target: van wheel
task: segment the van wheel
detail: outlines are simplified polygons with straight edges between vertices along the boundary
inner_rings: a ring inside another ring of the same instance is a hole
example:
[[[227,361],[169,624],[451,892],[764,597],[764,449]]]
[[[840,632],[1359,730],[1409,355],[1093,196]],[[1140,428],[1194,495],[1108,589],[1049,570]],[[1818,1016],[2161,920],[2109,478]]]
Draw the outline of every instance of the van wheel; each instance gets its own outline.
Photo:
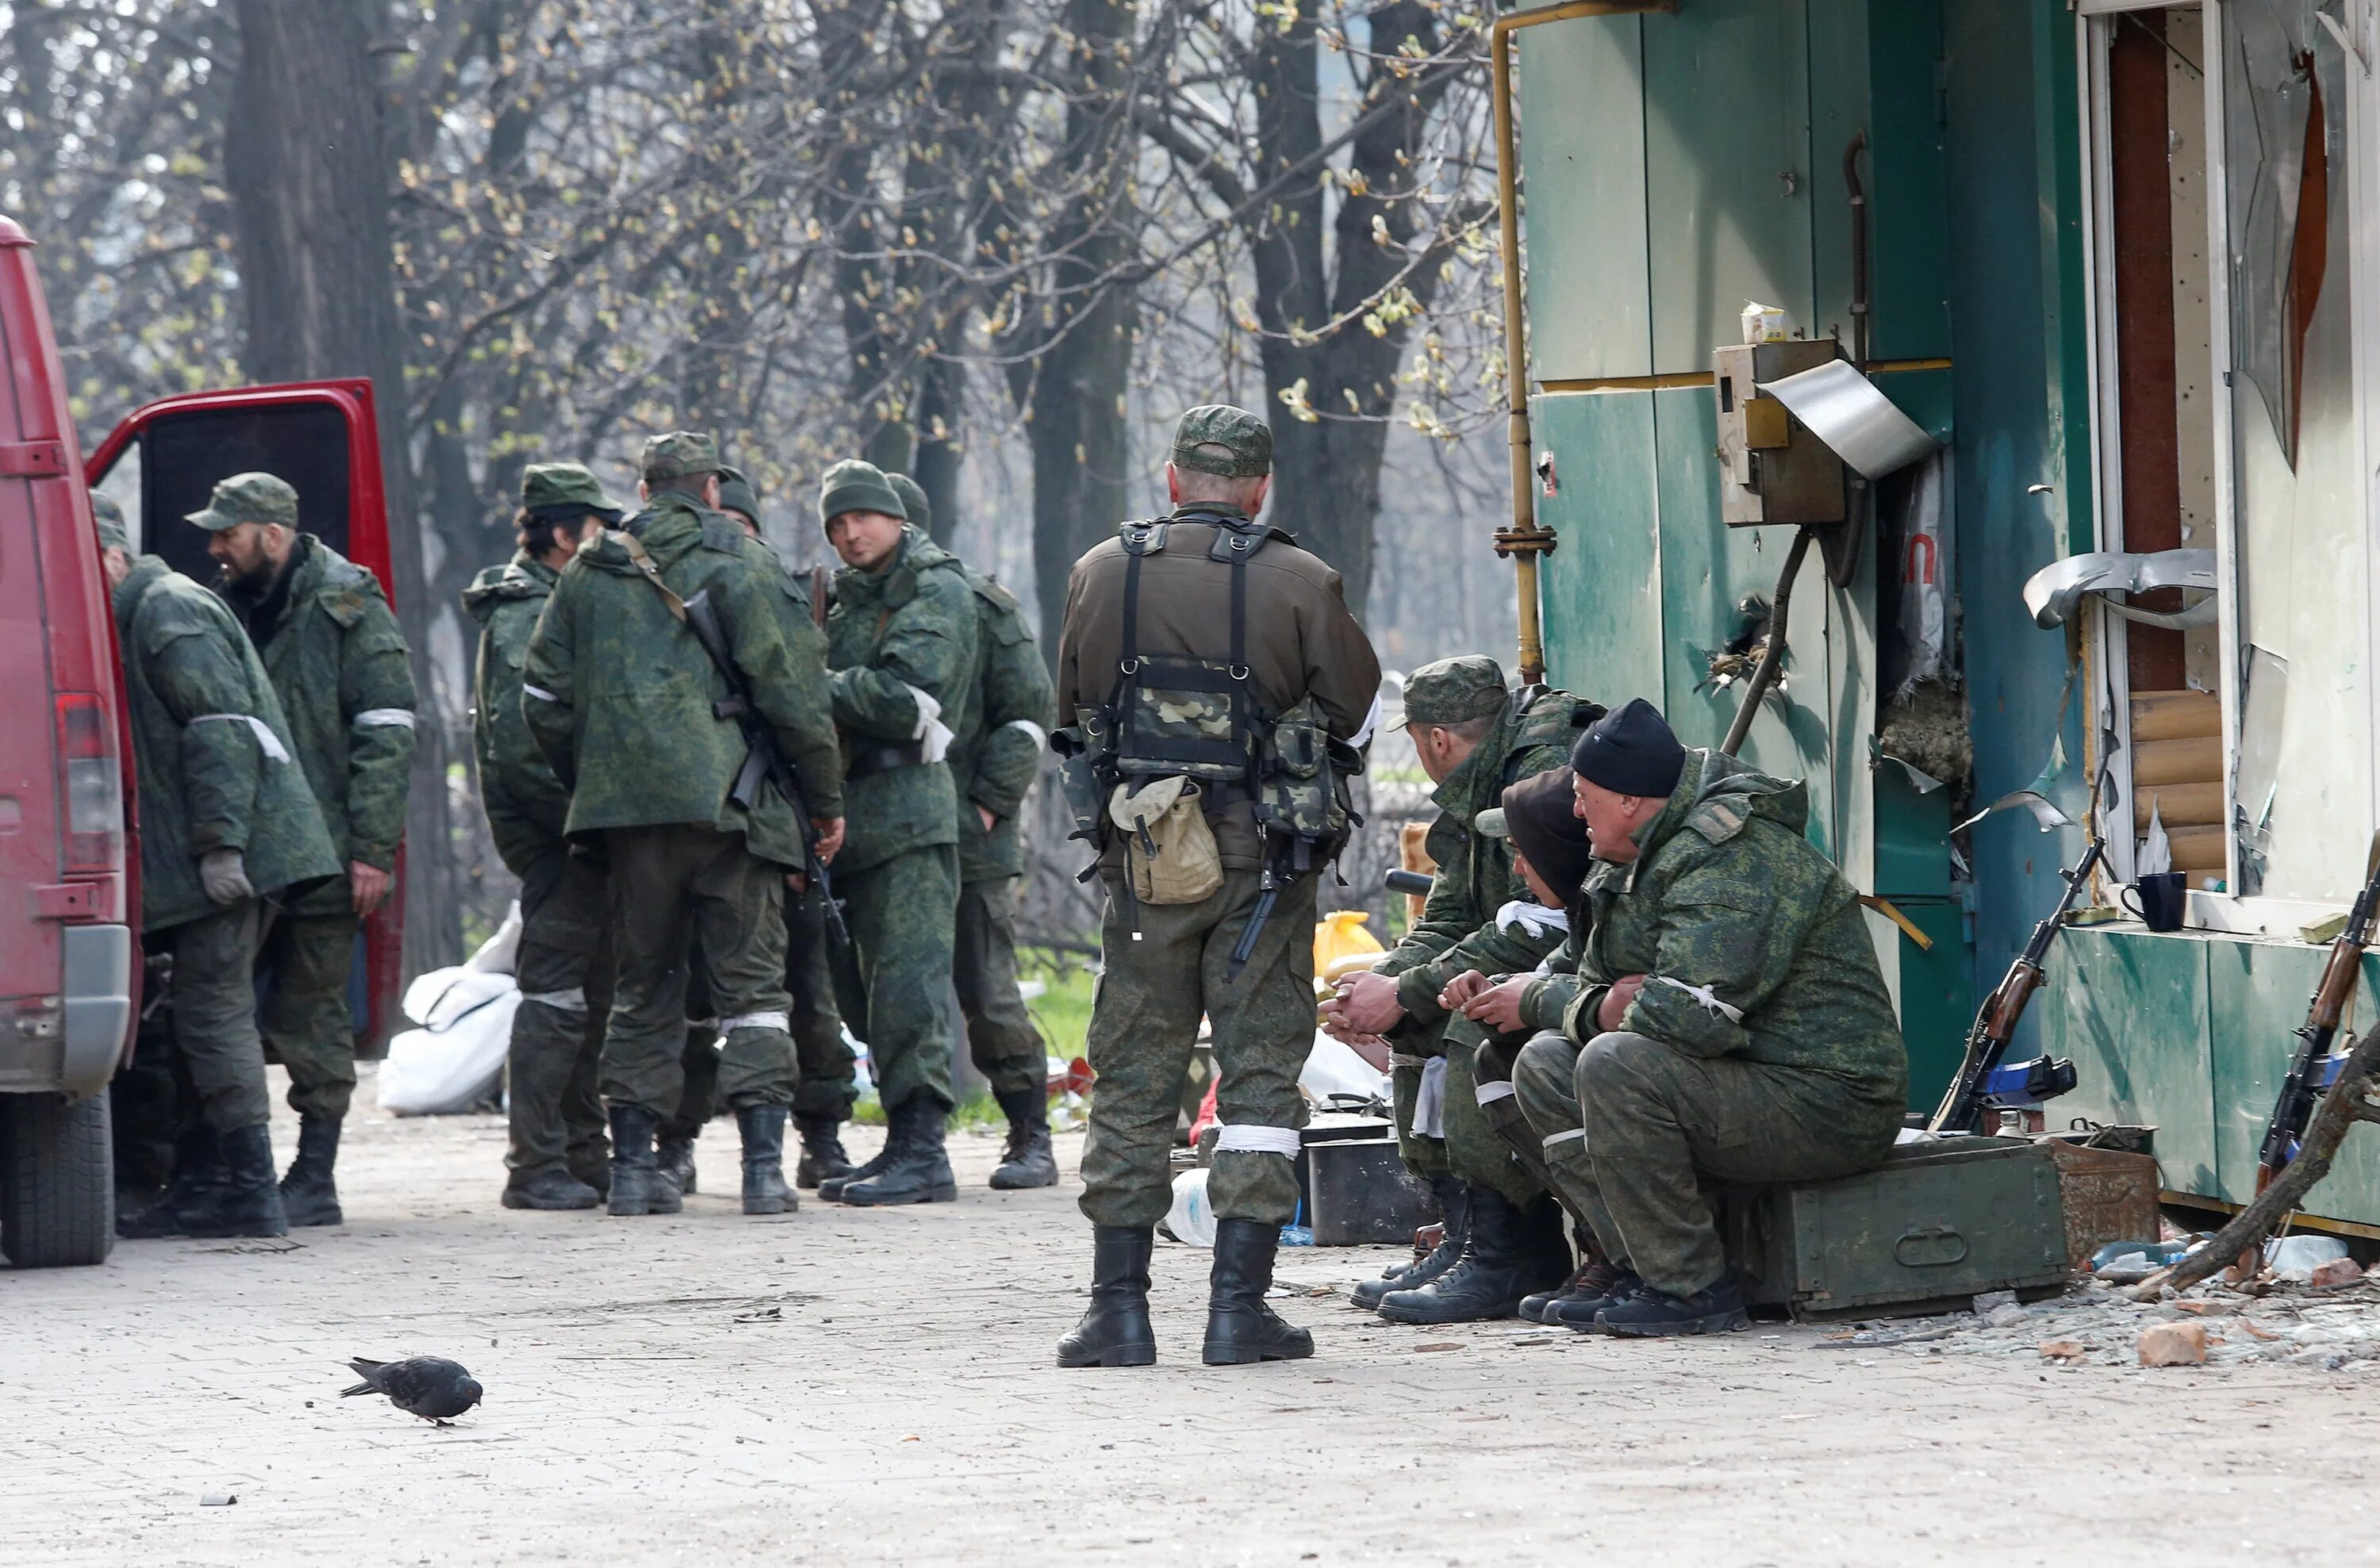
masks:
[[[112,1135],[107,1092],[71,1104],[58,1093],[0,1094],[0,1251],[18,1268],[96,1265],[108,1259],[115,1237]]]

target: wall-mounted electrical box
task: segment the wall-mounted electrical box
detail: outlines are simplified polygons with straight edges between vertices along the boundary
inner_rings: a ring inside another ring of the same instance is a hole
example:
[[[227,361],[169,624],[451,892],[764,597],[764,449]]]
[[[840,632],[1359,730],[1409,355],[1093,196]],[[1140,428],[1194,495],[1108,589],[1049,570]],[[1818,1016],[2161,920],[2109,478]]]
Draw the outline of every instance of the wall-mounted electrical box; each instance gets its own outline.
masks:
[[[1713,352],[1722,518],[1729,526],[1820,524],[1842,521],[1847,515],[1841,458],[1791,415],[1784,404],[1756,388],[1839,358],[1840,347],[1832,338],[1722,346]]]

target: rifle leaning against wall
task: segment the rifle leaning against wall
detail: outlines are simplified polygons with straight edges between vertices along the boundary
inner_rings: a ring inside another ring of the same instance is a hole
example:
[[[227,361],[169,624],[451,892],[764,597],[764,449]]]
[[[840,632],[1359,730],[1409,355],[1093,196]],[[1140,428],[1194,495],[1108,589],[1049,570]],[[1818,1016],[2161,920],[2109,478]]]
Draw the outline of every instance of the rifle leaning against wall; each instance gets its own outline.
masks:
[[[2359,986],[2362,956],[2369,939],[2376,901],[2380,901],[2380,835],[2374,835],[2368,861],[2366,880],[2330,953],[2309,1006],[2307,1019],[2294,1033],[2301,1043],[2268,1122],[2260,1149],[2257,1190],[2261,1194],[2297,1155],[2319,1097],[2333,1084],[2341,1062],[2332,1055],[2341,1023]]]
[[[1985,1002],[1969,1031],[1961,1066],[1927,1128],[1936,1135],[1973,1133],[1987,1101],[2034,1104],[2073,1089],[2076,1080],[2071,1061],[2046,1056],[2003,1067],[2002,1060],[2031,998],[2042,983],[2047,950],[2104,854],[2105,840],[2095,836],[2074,869],[2060,873],[2067,886],[2058,906],[2035,927],[2024,948]]]

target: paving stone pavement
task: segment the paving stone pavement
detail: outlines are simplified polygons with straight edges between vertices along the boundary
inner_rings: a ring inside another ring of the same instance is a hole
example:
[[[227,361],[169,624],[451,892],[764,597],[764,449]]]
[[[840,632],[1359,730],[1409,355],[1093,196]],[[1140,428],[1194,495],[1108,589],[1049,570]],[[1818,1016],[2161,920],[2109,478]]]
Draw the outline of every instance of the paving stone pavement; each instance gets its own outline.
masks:
[[[2261,1544],[2279,1562],[2369,1561],[2376,1547],[2351,1458],[2378,1439],[2367,1379],[2289,1366],[2145,1371],[2043,1368],[2035,1356],[1939,1357],[1924,1345],[1826,1351],[1822,1331],[1766,1325],[1718,1340],[1631,1344],[1498,1324],[1415,1330],[1384,1325],[1328,1293],[1278,1303],[1318,1336],[1311,1362],[1209,1371],[1196,1362],[1206,1254],[1163,1245],[1155,1264],[1161,1365],[1151,1370],[1060,1372],[1051,1350],[1082,1307],[1087,1245],[1075,1187],[1003,1195],[984,1189],[998,1140],[958,1139],[959,1203],[879,1212],[818,1205],[765,1222],[735,1212],[732,1122],[716,1123],[699,1145],[706,1191],[679,1217],[631,1221],[500,1209],[502,1124],[491,1116],[396,1121],[372,1111],[368,1082],[341,1163],[347,1225],[278,1243],[125,1243],[103,1269],[0,1274],[0,1562],[57,1564],[1123,1563],[1819,1563],[2239,1562]],[[484,1382],[487,1403],[448,1429],[431,1428],[371,1399],[341,1400],[345,1357],[455,1356]],[[1330,1293],[1382,1266],[1388,1248],[1284,1253],[1284,1284]]]

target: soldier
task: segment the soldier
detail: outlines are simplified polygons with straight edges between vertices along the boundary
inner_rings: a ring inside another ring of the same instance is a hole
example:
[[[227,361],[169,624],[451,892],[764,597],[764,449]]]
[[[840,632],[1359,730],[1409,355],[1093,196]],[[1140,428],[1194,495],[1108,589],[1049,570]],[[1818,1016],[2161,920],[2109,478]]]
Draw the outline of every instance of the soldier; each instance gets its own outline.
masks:
[[[969,569],[965,575],[977,598],[976,684],[965,724],[952,742],[949,760],[960,802],[957,814],[960,887],[953,973],[973,1064],[985,1076],[1008,1123],[1006,1148],[988,1185],[1002,1190],[1053,1186],[1060,1179],[1048,1125],[1047,1047],[1018,990],[1014,929],[1016,886],[1025,867],[1018,820],[1054,718],[1050,679],[1021,606],[993,577]],[[888,474],[913,526],[930,535],[930,504],[923,489],[908,475]]]
[[[1509,1317],[1524,1297],[1571,1272],[1559,1208],[1491,1125],[1479,1095],[1512,1092],[1493,1071],[1483,1076],[1475,1059],[1481,1031],[1437,1000],[1450,981],[1467,971],[1529,971],[1562,943],[1560,917],[1544,917],[1513,869],[1509,842],[1477,838],[1472,824],[1513,782],[1562,766],[1581,726],[1601,712],[1564,693],[1534,687],[1510,693],[1495,659],[1473,654],[1426,664],[1407,679],[1402,720],[1432,782],[1440,814],[1428,831],[1427,849],[1438,867],[1421,918],[1372,971],[1346,978],[1323,1012],[1334,1033],[1390,1037],[1401,1149],[1409,1170],[1437,1188],[1448,1224],[1441,1247],[1409,1268],[1355,1285],[1350,1299],[1394,1322],[1438,1323]],[[1442,1139],[1416,1125],[1425,1078],[1432,1083]]]
[[[1821,1179],[1866,1170],[1886,1158],[1902,1124],[1908,1066],[1892,1007],[1853,888],[1803,836],[1808,812],[1804,786],[1756,773],[1725,753],[1682,747],[1653,706],[1638,698],[1589,728],[1573,751],[1575,808],[1595,846],[1585,901],[1591,917],[1574,978],[1548,979],[1528,1010],[1533,1020],[1559,1012],[1560,1031],[1537,1034],[1521,1052],[1512,1082],[1559,1181],[1589,1216],[1604,1252],[1625,1272],[1603,1298],[1564,1302],[1560,1321],[1626,1337],[1719,1332],[1748,1321],[1702,1190],[1713,1187]]]
[[[848,1175],[821,1182],[821,1197],[860,1206],[953,1200],[956,1188],[944,1148],[944,1123],[952,1105],[949,1025],[942,1000],[953,965],[953,932],[958,894],[957,795],[947,756],[953,734],[966,726],[973,694],[977,603],[958,561],[906,519],[901,500],[880,469],[848,459],[823,475],[818,513],[829,542],[843,561],[828,621],[834,716],[844,736],[852,831],[835,879],[853,941],[833,955],[844,1015],[858,1020],[889,1123],[880,1153]]]
[[[579,548],[624,514],[587,468],[576,463],[529,464],[522,475],[516,554],[506,565],[483,570],[461,597],[481,627],[474,690],[473,731],[482,801],[498,854],[521,883],[522,927],[514,971],[523,997],[514,1017],[509,1049],[509,1173],[501,1200],[507,1209],[591,1210],[608,1185],[603,1112],[596,1088],[608,978],[601,972],[606,904],[604,872],[590,858],[572,854],[565,831],[571,798],[533,740],[522,711],[523,667],[532,633],[560,573]]]
[[[1099,1081],[1082,1166],[1082,1211],[1094,1225],[1093,1305],[1058,1349],[1061,1366],[1151,1365],[1156,1356],[1147,1298],[1154,1224],[1171,1205],[1169,1157],[1180,1093],[1202,1012],[1211,1019],[1221,1123],[1207,1188],[1218,1222],[1203,1358],[1209,1365],[1309,1357],[1313,1340],[1265,1305],[1281,1226],[1293,1220],[1299,1198],[1292,1164],[1305,1114],[1295,1082],[1312,1045],[1315,878],[1345,830],[1336,776],[1360,769],[1378,714],[1378,662],[1331,569],[1278,527],[1257,522],[1270,484],[1272,432],[1257,416],[1229,406],[1202,406],[1184,415],[1174,435],[1166,482],[1176,510],[1158,523],[1128,523],[1073,567],[1056,672],[1068,800],[1082,834],[1099,842],[1105,899],[1102,973],[1087,1042]]]
[[[336,874],[340,865],[302,771],[293,761],[289,726],[258,656],[222,601],[153,556],[133,557],[119,510],[103,497],[93,497],[98,536],[114,597],[140,802],[141,921],[147,950],[172,956],[174,1041],[197,1097],[195,1115],[170,1186],[152,1206],[118,1220],[119,1236],[279,1236],[289,1229],[269,1140],[269,1096],[255,1016],[253,969],[271,895]]]
[[[244,473],[218,483],[207,508],[188,520],[209,532],[208,551],[222,570],[216,587],[244,624],[279,695],[302,766],[345,873],[285,902],[258,961],[273,975],[261,1023],[267,1052],[289,1071],[288,1104],[301,1116],[298,1152],[281,1184],[291,1225],[339,1225],[343,1218],[334,1175],[341,1130],[356,1084],[354,1028],[346,996],[358,925],[389,897],[405,820],[413,752],[416,695],[403,635],[376,578],[298,526],[299,500],[291,486],[269,473]]]
[[[832,855],[842,838],[842,796],[820,671],[805,669],[783,637],[778,570],[717,507],[720,461],[710,436],[677,431],[649,440],[640,459],[642,510],[571,559],[531,637],[522,691],[528,729],[571,796],[566,833],[600,848],[607,862],[615,979],[600,1071],[613,1144],[609,1212],[625,1216],[678,1212],[683,1195],[655,1164],[655,1130],[682,1100],[689,931],[721,1030],[720,1093],[735,1107],[743,1146],[743,1212],[775,1215],[798,1206],[782,1173],[783,1137],[795,1071],[783,978],[784,874],[805,863],[804,831],[774,778],[763,778],[740,801],[736,785],[751,748],[730,704],[731,684],[683,620],[696,597],[721,621],[729,655],[811,813],[821,855]]]

